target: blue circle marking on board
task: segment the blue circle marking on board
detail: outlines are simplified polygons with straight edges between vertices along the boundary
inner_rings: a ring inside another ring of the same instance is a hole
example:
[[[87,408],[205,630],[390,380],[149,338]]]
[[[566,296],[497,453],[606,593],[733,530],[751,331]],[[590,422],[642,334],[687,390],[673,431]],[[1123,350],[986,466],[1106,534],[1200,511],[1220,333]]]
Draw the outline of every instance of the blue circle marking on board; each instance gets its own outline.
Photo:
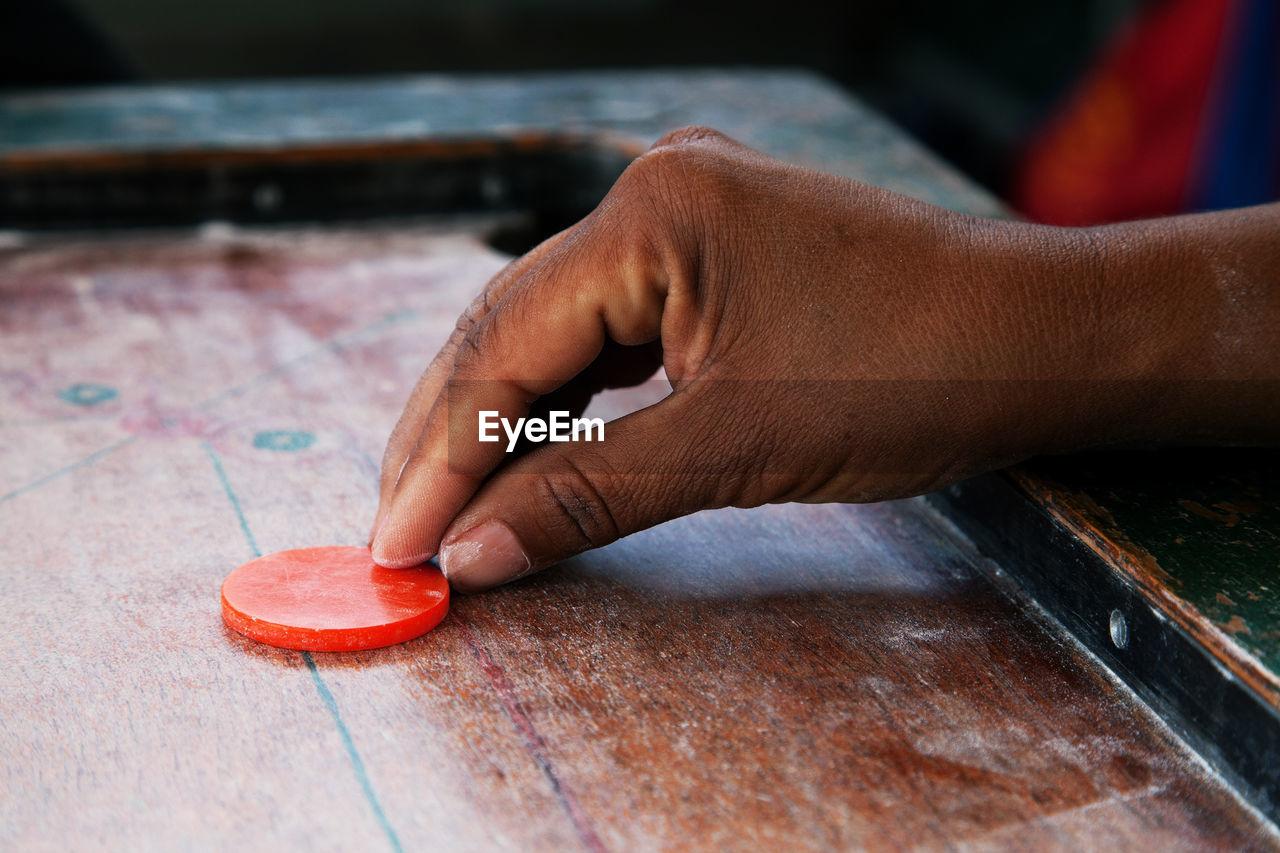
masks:
[[[65,402],[84,407],[92,407],[109,401],[118,397],[117,390],[109,386],[93,383],[76,383],[58,392],[57,396]]]
[[[254,436],[253,443],[254,447],[261,449],[284,452],[299,452],[312,446],[317,438],[311,433],[299,430],[269,430],[259,432]]]

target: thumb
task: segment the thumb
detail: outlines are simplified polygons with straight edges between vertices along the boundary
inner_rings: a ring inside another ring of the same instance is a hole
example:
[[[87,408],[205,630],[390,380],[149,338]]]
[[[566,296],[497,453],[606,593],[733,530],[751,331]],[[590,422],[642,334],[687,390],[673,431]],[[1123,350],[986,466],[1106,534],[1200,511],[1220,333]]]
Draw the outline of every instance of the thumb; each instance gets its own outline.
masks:
[[[702,394],[677,391],[658,403],[607,424],[603,442],[578,441],[543,445],[495,473],[452,522],[443,537],[438,561],[453,588],[465,592],[485,589],[535,572],[576,554],[610,543],[628,534],[698,510],[729,503],[727,465],[706,454],[711,447],[726,447],[695,427],[707,406]]]

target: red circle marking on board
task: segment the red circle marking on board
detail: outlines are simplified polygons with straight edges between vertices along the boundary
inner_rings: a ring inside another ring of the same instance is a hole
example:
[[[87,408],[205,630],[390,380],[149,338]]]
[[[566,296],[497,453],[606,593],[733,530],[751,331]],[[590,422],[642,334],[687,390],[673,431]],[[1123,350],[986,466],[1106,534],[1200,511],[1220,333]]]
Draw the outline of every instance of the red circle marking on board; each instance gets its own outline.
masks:
[[[253,639],[284,648],[315,651],[343,651],[376,648],[396,644],[418,637],[436,626],[448,612],[449,586],[441,571],[430,565],[406,569],[388,569],[375,564],[368,548],[337,546],[288,550],[262,556],[232,571],[223,583],[221,593],[223,619],[229,627]]]

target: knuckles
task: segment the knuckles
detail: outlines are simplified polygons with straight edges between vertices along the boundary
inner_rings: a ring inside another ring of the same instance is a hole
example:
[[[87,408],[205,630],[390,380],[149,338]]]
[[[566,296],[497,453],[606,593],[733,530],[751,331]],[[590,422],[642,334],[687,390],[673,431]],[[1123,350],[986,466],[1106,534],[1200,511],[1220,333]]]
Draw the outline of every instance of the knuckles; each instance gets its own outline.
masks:
[[[733,144],[729,137],[711,128],[703,126],[686,126],[667,132],[651,146],[650,151],[675,146],[709,145],[722,146]]]
[[[682,279],[691,275],[706,246],[716,244],[722,251],[731,244],[727,238],[737,231],[733,226],[752,197],[743,177],[750,167],[750,151],[710,128],[689,127],[670,132],[645,153],[632,162],[593,215],[595,235],[604,236],[623,262],[621,269],[664,269],[666,279]]]
[[[610,509],[606,499],[591,477],[575,466],[569,465],[560,470],[538,476],[533,491],[536,503],[545,509],[544,522],[552,528],[551,532],[567,553],[577,553],[606,545],[618,539],[623,532]]]
[[[668,133],[630,165],[620,180],[616,188],[625,201],[634,203],[638,196],[670,215],[679,216],[681,212],[705,215],[705,208],[732,194],[736,184],[734,178],[741,165],[743,148],[718,132],[705,127],[686,127]]]

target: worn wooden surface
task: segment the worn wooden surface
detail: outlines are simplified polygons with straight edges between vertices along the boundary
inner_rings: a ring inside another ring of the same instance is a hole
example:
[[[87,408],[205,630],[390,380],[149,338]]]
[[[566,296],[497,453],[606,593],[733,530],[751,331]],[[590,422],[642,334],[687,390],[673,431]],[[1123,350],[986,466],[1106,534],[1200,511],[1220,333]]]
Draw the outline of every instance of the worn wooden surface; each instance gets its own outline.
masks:
[[[1249,449],[1183,450],[1166,452],[1092,454],[1071,460],[1042,460],[1018,474],[1018,481],[1026,490],[1102,552],[1158,606],[1192,634],[1230,671],[1275,707],[1280,708],[1280,454],[1274,451]]]
[[[926,497],[969,535],[977,548],[1005,570],[1010,578],[1138,694],[1240,792],[1272,818],[1280,814],[1280,716],[1258,674],[1260,665],[1175,591],[1174,578],[1164,575],[1150,553],[1138,550],[1083,494],[1017,468],[968,480]],[[1077,459],[1068,474],[1077,483],[1098,460]],[[1112,461],[1106,480],[1114,483],[1125,467],[1127,456]],[[1145,518],[1159,518],[1164,504],[1152,499]],[[1158,496],[1160,475],[1148,480]]]
[[[537,184],[537,205],[566,194],[586,212],[610,185],[615,151],[635,152],[680,125],[704,124],[785,160],[877,184],[947,207],[980,215],[999,215],[1001,205],[915,141],[829,83],[805,72],[700,69],[662,72],[586,72],[519,76],[436,76],[355,80],[262,81],[0,95],[0,228],[41,220],[41,210],[72,211],[79,177],[106,169],[89,185],[100,204],[127,206],[139,197],[149,198],[176,222],[175,197],[198,196],[207,215],[244,221],[291,214],[293,168],[255,173],[242,167],[265,161],[298,168],[321,161],[358,162],[373,157],[403,166],[423,153],[456,157],[461,148],[501,144],[507,155],[520,139],[572,148],[587,139],[597,146],[597,175],[586,164],[565,181]],[[441,189],[439,177],[391,168],[361,184],[389,202],[406,196],[427,210]],[[501,210],[521,189],[498,161],[495,169],[481,176],[476,203]],[[110,170],[128,170],[141,164],[156,171],[132,171],[124,184],[109,182]],[[94,225],[92,215],[69,217],[79,225]],[[313,182],[302,182],[298,194],[314,195]],[[201,176],[181,169],[202,164],[208,168]]]
[[[0,256],[0,513],[6,630],[0,633],[0,848],[314,846],[324,849],[575,849],[1088,848],[1274,848],[1276,837],[1105,671],[990,584],[961,540],[921,502],[708,512],[642,534],[492,594],[458,599],[442,627],[402,647],[315,657],[256,645],[220,625],[217,590],[224,574],[256,553],[297,546],[361,542],[375,505],[375,459],[410,386],[467,299],[504,260],[477,241],[473,228],[386,227],[370,230],[243,232],[214,227],[199,234],[37,242]]]
[[[1275,526],[1280,479],[1275,451],[1245,448],[1205,448],[1155,451],[1113,451],[1042,460],[956,485],[928,498],[964,528],[983,552],[1008,569],[1019,585],[1132,687],[1243,794],[1274,819],[1280,815],[1280,681],[1277,677],[1277,598],[1274,587],[1280,556]],[[1124,629],[1119,641],[1114,627],[1118,618]]]

